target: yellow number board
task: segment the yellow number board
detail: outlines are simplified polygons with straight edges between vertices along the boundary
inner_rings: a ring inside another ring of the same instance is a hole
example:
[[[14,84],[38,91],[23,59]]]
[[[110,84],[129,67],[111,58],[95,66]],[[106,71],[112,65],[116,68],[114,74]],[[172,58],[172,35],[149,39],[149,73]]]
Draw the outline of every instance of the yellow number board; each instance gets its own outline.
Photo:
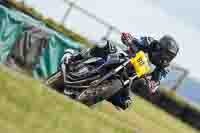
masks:
[[[150,71],[150,67],[148,63],[148,60],[143,51],[138,51],[140,52],[137,52],[135,57],[131,58],[131,63],[133,66],[138,77],[140,77],[144,75],[149,73]]]

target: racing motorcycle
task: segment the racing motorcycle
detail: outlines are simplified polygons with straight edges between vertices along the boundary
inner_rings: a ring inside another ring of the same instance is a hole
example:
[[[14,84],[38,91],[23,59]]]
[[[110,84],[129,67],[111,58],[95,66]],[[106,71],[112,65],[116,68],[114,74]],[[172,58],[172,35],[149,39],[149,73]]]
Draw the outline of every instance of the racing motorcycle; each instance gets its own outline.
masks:
[[[120,61],[113,63],[106,62],[104,59],[97,57],[93,57],[88,59],[77,61],[71,63],[67,66],[68,70],[64,70],[63,71],[61,67],[57,72],[52,75],[46,80],[46,84],[54,88],[68,96],[73,99],[89,106],[93,105],[104,100],[106,100],[122,89],[126,87],[132,88],[132,83],[136,80],[144,77],[150,73],[150,66],[148,62],[148,59],[143,51],[137,51],[132,57],[128,56],[120,58]]]

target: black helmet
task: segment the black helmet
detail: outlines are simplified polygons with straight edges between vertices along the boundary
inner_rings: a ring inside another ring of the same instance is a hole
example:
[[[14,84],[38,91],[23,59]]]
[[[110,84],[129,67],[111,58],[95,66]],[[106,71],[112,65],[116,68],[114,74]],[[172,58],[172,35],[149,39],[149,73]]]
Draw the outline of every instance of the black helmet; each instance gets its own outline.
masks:
[[[149,54],[151,62],[155,65],[157,66],[164,67],[168,66],[169,64],[174,58],[177,54],[179,50],[179,47],[177,43],[174,38],[168,35],[163,36],[159,41],[153,41],[150,45],[150,54]]]

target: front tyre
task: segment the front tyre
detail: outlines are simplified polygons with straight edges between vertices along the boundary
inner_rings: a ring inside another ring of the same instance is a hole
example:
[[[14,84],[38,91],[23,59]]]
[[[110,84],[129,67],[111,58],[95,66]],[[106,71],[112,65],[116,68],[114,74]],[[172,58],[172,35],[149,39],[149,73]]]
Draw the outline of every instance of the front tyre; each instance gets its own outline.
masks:
[[[63,82],[63,76],[61,71],[58,71],[56,72],[49,77],[45,82],[46,85],[51,87],[55,89],[60,92],[63,92],[64,84],[63,85],[64,80]]]
[[[115,94],[117,92],[123,87],[122,82],[118,79],[111,79],[113,80],[108,80],[104,81],[99,85],[95,88],[89,88],[85,90],[77,97],[77,101],[78,101],[89,106],[91,106],[99,102],[109,98]]]

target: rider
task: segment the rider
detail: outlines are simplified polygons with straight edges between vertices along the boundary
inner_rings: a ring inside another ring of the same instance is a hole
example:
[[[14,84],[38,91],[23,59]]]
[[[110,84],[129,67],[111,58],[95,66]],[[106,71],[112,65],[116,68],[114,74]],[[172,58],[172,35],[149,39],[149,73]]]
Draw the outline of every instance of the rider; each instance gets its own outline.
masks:
[[[156,40],[151,37],[142,37],[138,39],[134,37],[129,33],[122,33],[121,36],[121,40],[128,48],[128,54],[132,54],[135,49],[138,49],[143,51],[148,54],[149,59],[151,63],[156,67],[150,75],[152,75],[144,80],[138,80],[138,82],[134,82],[133,84],[134,88],[141,87],[147,87],[150,93],[154,93],[155,91],[154,87],[155,88],[159,85],[161,78],[166,76],[167,72],[165,69],[174,58],[177,54],[179,50],[179,47],[177,43],[174,39],[174,38],[168,35],[163,36],[160,40]],[[124,54],[122,50],[115,46],[113,44],[110,40],[105,40],[100,43],[96,43],[98,44],[93,48],[88,49],[80,51],[78,54],[74,55],[73,51],[69,50],[67,50],[62,60],[64,64],[68,64],[70,61],[77,60],[85,58],[94,57],[101,57],[105,59],[105,60],[116,61],[116,57],[123,56]],[[124,109],[128,108],[131,103],[131,101],[130,94],[128,89],[123,89],[107,100],[109,101],[116,106],[120,107],[120,108]],[[63,65],[64,68],[67,65]]]
[[[149,77],[137,81],[133,83],[133,89],[143,88],[147,88],[150,93],[150,94],[154,94],[157,87],[159,86],[161,78],[166,76],[168,72],[167,68],[170,64],[170,63],[176,56],[179,50],[179,46],[174,38],[168,35],[165,35],[158,40],[153,39],[155,38],[149,37],[143,37],[139,38],[139,39],[134,37],[129,33],[122,33],[121,36],[121,41],[129,48],[128,51],[129,54],[132,54],[133,49],[137,48],[138,49],[143,51],[148,54],[149,59],[151,63],[155,66],[155,68]],[[131,100],[129,96],[129,90],[123,89],[122,88],[122,92],[120,92],[112,97],[110,100],[113,104],[122,108],[122,109],[126,109],[131,104]]]

